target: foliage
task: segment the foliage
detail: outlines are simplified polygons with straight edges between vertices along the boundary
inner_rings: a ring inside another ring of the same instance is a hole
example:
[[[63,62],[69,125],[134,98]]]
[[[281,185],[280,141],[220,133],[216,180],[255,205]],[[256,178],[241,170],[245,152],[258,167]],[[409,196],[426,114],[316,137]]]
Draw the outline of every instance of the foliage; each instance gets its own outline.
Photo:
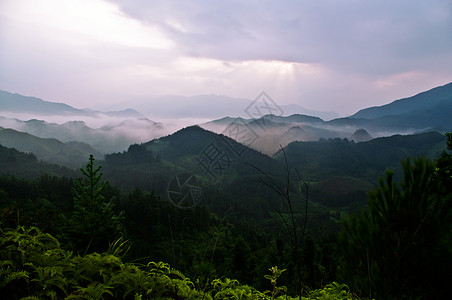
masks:
[[[271,299],[275,299],[275,297],[279,294],[281,294],[287,292],[287,288],[284,286],[277,286],[277,281],[278,279],[286,269],[280,269],[276,266],[269,268],[269,270],[271,274],[269,275],[265,275],[264,277],[269,280],[273,288],[272,291],[268,291],[267,293],[271,295]]]
[[[349,176],[375,184],[377,180],[387,169],[400,170],[400,160],[404,160],[408,157],[414,157],[425,156],[431,158],[436,157],[443,149],[445,142],[445,136],[437,132],[429,132],[425,133],[412,135],[396,135],[389,137],[376,138],[366,142],[355,143],[339,139],[333,139],[314,142],[294,142],[289,144],[285,149],[288,161],[290,165],[309,174],[310,179],[314,181],[321,181],[334,176]],[[282,162],[283,158],[281,151],[273,156]],[[340,184],[337,188],[341,188]]]
[[[114,210],[114,197],[106,201],[103,194],[109,183],[102,180],[101,166],[95,168],[94,164],[95,158],[91,155],[85,169],[81,169],[84,178],[75,179],[73,192],[74,194],[74,210],[70,219],[69,230],[71,237],[71,241],[75,243],[75,249],[83,251],[99,251],[106,250],[109,244],[122,235],[122,213],[116,214]]]
[[[8,174],[24,178],[38,178],[45,173],[53,175],[69,177],[77,176],[74,170],[54,164],[41,161],[39,161],[33,153],[24,153],[12,148],[8,148],[0,145],[0,166],[1,174]]]
[[[452,193],[451,186],[444,186],[444,181],[437,179],[434,163],[424,158],[418,158],[413,160],[408,159],[402,163],[403,169],[403,179],[400,186],[393,180],[393,171],[387,171],[385,181],[380,178],[380,186],[369,194],[369,209],[358,215],[353,215],[343,221],[342,248],[345,261],[341,270],[347,280],[354,283],[354,287],[359,288],[370,296],[387,297],[416,297],[421,296],[433,298],[445,297],[448,276],[452,265],[451,231],[452,219]]]
[[[344,297],[351,297],[351,292],[337,284],[323,284],[336,281],[339,251],[347,255],[348,245],[337,245],[338,220],[353,203],[363,206],[364,191],[369,189],[369,181],[382,168],[393,167],[400,158],[420,153],[436,155],[439,144],[444,144],[444,138],[432,133],[407,137],[400,136],[355,144],[341,139],[300,144],[313,148],[302,155],[290,147],[286,148],[288,163],[296,167],[300,167],[314,179],[323,181],[312,184],[308,213],[305,209],[308,202],[293,200],[293,220],[289,209],[281,208],[278,196],[261,183],[263,176],[241,161],[248,161],[273,178],[284,178],[279,175],[280,164],[266,156],[248,150],[231,168],[221,181],[214,184],[207,182],[201,177],[198,182],[203,190],[202,204],[189,209],[181,210],[174,206],[162,195],[171,176],[180,171],[192,170],[195,156],[212,137],[211,133],[195,127],[179,134],[179,140],[172,136],[142,145],[132,145],[127,152],[107,156],[104,169],[94,166],[94,158],[81,172],[93,173],[94,193],[90,195],[90,178],[84,174],[79,180],[49,176],[31,180],[6,175],[0,176],[0,221],[3,228],[15,228],[19,225],[36,226],[57,237],[65,249],[73,249],[78,253],[107,251],[107,253],[70,257],[70,264],[81,266],[86,264],[101,268],[107,265],[126,265],[122,280],[130,283],[125,298],[134,298],[139,285],[135,282],[134,275],[150,276],[151,271],[159,278],[161,286],[165,286],[158,266],[148,263],[149,259],[168,262],[186,275],[170,272],[166,275],[171,281],[172,290],[161,294],[155,293],[155,297],[178,297],[177,280],[202,294],[204,298],[247,298],[272,297],[271,293],[264,294],[258,291],[275,291],[275,286],[263,276],[271,265],[288,270],[277,278],[277,288],[286,286],[289,296],[297,293],[295,286],[301,282],[304,297]],[[425,254],[406,250],[421,271],[410,269],[412,277],[425,272],[425,285],[432,285],[432,294],[448,277],[444,270],[449,266],[451,243],[445,231],[437,231],[422,242]],[[370,286],[375,296],[375,286],[383,286],[377,279],[379,272],[394,261],[374,259],[372,252],[351,251],[349,262],[346,258],[340,266],[341,281],[368,296]],[[447,202],[443,199],[450,199],[451,174],[450,153],[445,151],[436,162],[435,168],[429,172],[434,187],[429,190],[430,199],[440,199],[437,211],[447,211]],[[38,282],[30,280],[30,273],[44,280],[49,276],[58,281],[58,268],[42,270],[28,269],[32,266],[15,269],[9,264],[5,264],[2,272],[5,286],[20,282],[27,286]],[[71,297],[122,297],[115,294],[116,285],[109,281],[92,280],[100,274],[90,273],[85,282],[75,289]],[[78,215],[86,199],[94,199],[99,205],[89,211],[91,220],[105,218],[102,226],[90,228],[89,214]],[[386,240],[393,242],[387,249],[377,244],[376,253],[390,254],[397,236],[381,221],[380,235],[390,232]],[[292,233],[297,236],[299,263],[295,263],[293,248],[285,229],[293,229],[297,223],[298,231]],[[31,172],[36,161],[34,157],[18,156],[14,163],[19,169],[21,162],[32,161]],[[62,298],[64,291],[56,287],[45,298]],[[364,228],[360,235],[370,240],[379,234]],[[113,225],[111,235],[89,232]],[[425,235],[430,219],[426,218],[416,235]],[[127,194],[102,180],[103,170],[106,177],[123,189]],[[444,236],[436,246],[424,246],[435,239],[437,234]],[[291,191],[295,190],[298,178],[289,177]],[[307,219],[306,232],[302,240],[302,225]],[[356,159],[360,164],[347,165],[350,158]],[[275,299],[287,297],[280,289]],[[299,280],[292,275],[295,268],[300,272]],[[337,197],[337,190],[351,191]],[[74,287],[66,284],[61,286],[68,291]],[[330,180],[321,179],[325,176],[338,175]],[[397,171],[390,182],[399,180]],[[140,265],[124,264],[123,261],[132,261]],[[408,288],[402,282],[399,289],[404,291]],[[291,164],[308,159],[307,164]],[[386,151],[392,144],[396,149],[391,152]],[[410,212],[405,218],[410,219],[415,213]],[[406,245],[407,237],[399,234]],[[342,167],[345,173],[334,173]],[[407,223],[401,217],[398,224]],[[428,255],[427,260],[416,255]],[[350,176],[364,176],[359,180]],[[363,157],[360,152],[370,151]],[[7,150],[8,154],[21,155]],[[369,285],[369,268],[372,281]],[[135,189],[140,184],[144,190]],[[346,240],[351,238],[343,233]],[[312,157],[313,153],[321,158]]]
[[[276,292],[281,293],[285,291],[283,287],[276,287],[276,280],[283,272],[276,267],[271,268],[272,273],[268,278],[274,283],[274,290],[269,296],[247,285],[242,285],[236,280],[227,278],[214,280],[202,290],[198,289],[194,283],[180,272],[170,267],[167,263],[159,262],[151,262],[141,268],[129,263],[123,263],[120,258],[107,253],[101,254],[95,253],[83,256],[74,256],[71,252],[61,249],[58,241],[50,235],[42,232],[36,228],[19,227],[15,230],[0,231],[0,294],[7,299],[296,299],[283,294],[276,298]],[[352,299],[352,295],[348,291],[346,286],[334,283],[321,290],[311,291],[308,296],[301,299]]]

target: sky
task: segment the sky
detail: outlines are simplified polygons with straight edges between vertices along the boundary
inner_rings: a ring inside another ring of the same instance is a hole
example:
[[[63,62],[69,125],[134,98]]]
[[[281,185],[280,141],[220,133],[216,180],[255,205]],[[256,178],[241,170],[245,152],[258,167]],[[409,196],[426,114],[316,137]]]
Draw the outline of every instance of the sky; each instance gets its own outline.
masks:
[[[345,117],[365,107],[381,105],[448,83],[452,81],[452,0],[343,0],[289,1],[247,0],[235,1],[193,0],[189,1],[145,0],[0,0],[0,89],[55,102],[63,102],[78,108],[102,109],[120,103],[126,107],[129,100],[150,98],[162,95],[225,95],[237,98],[255,99],[264,90],[277,104],[296,104],[310,109],[335,112]]]

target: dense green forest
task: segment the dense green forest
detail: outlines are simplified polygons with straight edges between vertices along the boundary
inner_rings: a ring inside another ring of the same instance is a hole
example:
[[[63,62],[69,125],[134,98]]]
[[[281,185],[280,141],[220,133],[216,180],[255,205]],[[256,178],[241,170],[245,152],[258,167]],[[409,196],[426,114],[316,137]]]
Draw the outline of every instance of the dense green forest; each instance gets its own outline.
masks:
[[[447,296],[448,271],[452,266],[452,189],[452,136],[448,134],[447,150],[444,136],[433,133],[408,137],[399,136],[357,144],[342,140],[327,140],[314,143],[293,143],[276,155],[276,160],[257,152],[234,148],[227,153],[234,161],[217,180],[198,168],[197,159],[215,135],[193,126],[176,134],[141,145],[132,145],[126,152],[107,155],[104,162],[91,157],[75,177],[71,170],[37,161],[35,156],[1,147],[2,163],[6,166],[0,179],[1,260],[0,273],[0,293],[11,298],[34,296],[41,298],[93,298],[260,299],[302,295],[312,299],[389,298],[439,298]],[[197,205],[182,208],[170,201],[165,193],[174,175],[188,170],[197,175],[192,185],[202,187],[202,201]],[[305,159],[309,152],[324,157],[315,164],[315,159]],[[295,147],[315,147],[314,151],[294,152]],[[13,172],[14,165],[25,173],[30,168],[28,176]],[[331,197],[340,186],[347,191],[335,197]],[[345,164],[356,159],[363,163],[358,166]],[[368,151],[368,158],[360,156],[359,151]],[[48,174],[38,176],[38,166]],[[432,158],[416,157],[421,153]]]

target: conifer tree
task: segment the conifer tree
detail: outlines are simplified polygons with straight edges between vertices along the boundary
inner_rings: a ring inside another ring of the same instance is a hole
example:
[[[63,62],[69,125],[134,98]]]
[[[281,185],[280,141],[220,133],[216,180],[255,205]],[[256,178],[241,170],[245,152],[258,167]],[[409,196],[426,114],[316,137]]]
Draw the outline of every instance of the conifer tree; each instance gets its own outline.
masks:
[[[74,209],[70,221],[70,233],[76,250],[93,252],[106,251],[110,243],[121,236],[122,232],[122,213],[116,214],[114,210],[114,198],[106,200],[103,193],[110,183],[102,180],[101,166],[95,167],[93,155],[90,155],[89,161],[85,168],[81,170],[83,177],[79,178],[74,181],[73,195],[74,199]]]
[[[408,159],[403,163],[403,179],[400,185],[393,180],[393,171],[387,171],[386,180],[380,179],[380,186],[369,194],[368,210],[343,220],[343,229],[341,237],[341,248],[346,262],[341,270],[346,280],[371,298],[376,296],[380,298],[427,298],[436,299],[447,298],[447,287],[452,266],[452,191],[449,186],[445,186],[446,180],[441,175],[445,168],[451,169],[450,163],[438,168],[430,159],[418,158],[413,160]]]

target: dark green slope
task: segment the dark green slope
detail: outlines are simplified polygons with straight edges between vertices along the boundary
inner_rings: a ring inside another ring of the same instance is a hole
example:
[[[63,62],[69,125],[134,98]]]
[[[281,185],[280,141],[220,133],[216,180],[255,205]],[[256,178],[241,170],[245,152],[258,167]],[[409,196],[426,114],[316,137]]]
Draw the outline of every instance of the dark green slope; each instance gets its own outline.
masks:
[[[285,149],[288,159],[290,165],[304,171],[312,180],[317,181],[324,180],[332,176],[350,176],[371,182],[375,182],[379,176],[383,175],[386,169],[398,169],[400,160],[410,157],[425,156],[433,158],[437,156],[445,146],[446,140],[444,136],[436,132],[431,132],[420,134],[403,136],[399,135],[388,137],[374,139],[367,142],[355,143],[344,140],[336,139],[313,142],[294,142],[288,145]],[[282,156],[281,151],[275,155],[276,159],[281,160]]]
[[[0,144],[0,175],[9,174],[21,178],[27,178],[32,179],[37,178],[44,174],[52,176],[71,177],[75,177],[79,176],[79,173],[71,169],[57,165],[44,162],[38,161],[35,155],[21,152],[15,149],[5,147]]]
[[[256,166],[266,172],[277,175],[274,170],[278,168],[278,164],[268,156],[245,146],[228,137],[205,130],[198,126],[192,126],[183,129],[171,135],[142,144],[148,149],[163,159],[183,167],[188,170],[194,173],[198,173],[207,180],[214,181],[213,175],[217,175],[217,179],[228,180],[228,175],[248,175],[255,174],[255,170],[248,165]],[[207,173],[202,165],[206,165],[209,162],[208,158],[212,158],[216,155],[222,159],[224,169],[222,175],[212,170],[212,174]]]
[[[196,126],[191,126],[183,129],[171,135],[157,139],[141,145],[132,145],[126,152],[106,155],[104,165],[105,177],[122,189],[129,190],[136,187],[149,191],[153,190],[168,199],[167,191],[176,176],[194,175],[192,184],[202,189],[202,201],[215,211],[223,213],[231,207],[238,212],[246,211],[258,218],[262,218],[270,209],[271,203],[276,202],[276,196],[269,191],[261,182],[262,175],[251,166],[255,166],[274,176],[280,176],[282,169],[281,164],[267,156],[244,146],[227,137],[213,133]]]
[[[6,147],[14,148],[20,151],[30,153],[34,153],[38,159],[68,167],[77,169],[85,164],[90,154],[94,155],[101,158],[101,154],[93,149],[87,144],[76,142],[66,144],[56,139],[50,138],[40,138],[30,134],[10,129],[5,129],[0,127],[0,144]]]
[[[284,149],[290,166],[298,169],[311,183],[311,200],[325,205],[330,208],[350,211],[362,207],[367,203],[367,192],[376,186],[378,178],[384,176],[385,171],[389,169],[396,170],[396,176],[400,176],[400,161],[410,157],[426,156],[430,158],[436,158],[445,147],[446,137],[436,132],[404,136],[400,135],[375,139],[365,142],[355,143],[339,139],[333,139],[314,142],[293,142]],[[279,161],[283,161],[283,155],[281,151],[274,156]]]

